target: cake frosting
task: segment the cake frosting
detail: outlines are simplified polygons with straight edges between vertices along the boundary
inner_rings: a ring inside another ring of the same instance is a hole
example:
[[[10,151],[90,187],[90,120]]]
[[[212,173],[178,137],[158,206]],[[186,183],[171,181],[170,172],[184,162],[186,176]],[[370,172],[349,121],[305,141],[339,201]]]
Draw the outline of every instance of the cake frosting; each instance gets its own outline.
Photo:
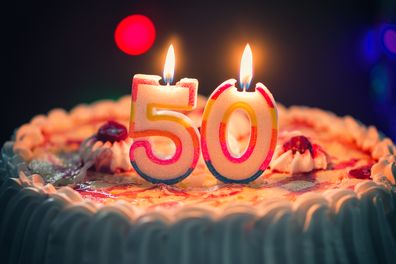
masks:
[[[278,140],[282,141],[286,140],[283,144],[279,144],[276,148],[270,165],[272,170],[289,173],[292,175],[300,173],[306,173],[310,172],[314,170],[322,170],[327,169],[328,162],[328,158],[326,153],[322,149],[319,145],[315,144],[311,144],[309,139],[302,135],[302,133],[298,131],[294,131],[290,132],[286,132],[279,136]],[[297,145],[305,144],[302,150],[296,150],[288,146],[292,144],[299,144]]]
[[[386,182],[391,184],[394,185],[396,184],[396,160],[395,155],[387,155],[381,158],[380,158],[378,162],[374,165],[373,166],[371,170],[372,172],[372,178],[377,182]]]
[[[151,184],[139,177],[130,165],[128,155],[132,138],[102,138],[98,132],[110,120],[127,128],[129,120],[129,96],[116,101],[103,101],[90,105],[79,105],[68,113],[60,109],[53,110],[47,115],[39,115],[18,129],[12,139],[5,143],[1,151],[0,168],[0,246],[3,250],[0,257],[8,263],[55,263],[61,260],[65,263],[156,263],[160,262],[171,263],[261,263],[265,262],[294,263],[393,263],[396,258],[395,200],[396,148],[392,141],[379,133],[375,127],[366,127],[350,116],[340,117],[320,109],[296,106],[286,108],[278,104],[280,130],[277,147],[269,167],[260,178],[246,185],[219,183],[209,172],[201,159],[191,176],[176,185]],[[228,143],[235,153],[242,153],[249,138],[249,120],[241,113],[236,113],[230,123]],[[172,145],[159,137],[152,142],[160,153],[172,153]],[[197,110],[187,113],[198,125],[206,99],[200,96]],[[41,241],[33,245],[28,241]]]
[[[305,107],[292,107],[288,109],[280,105],[279,109],[280,123],[280,132],[276,149],[269,168],[262,177],[248,185],[231,185],[219,183],[207,170],[201,158],[197,167],[190,177],[178,184],[171,186],[150,184],[141,179],[130,165],[128,152],[133,140],[128,137],[117,140],[103,140],[97,135],[107,120],[126,127],[127,121],[127,98],[123,98],[116,102],[103,101],[90,106],[77,106],[69,115],[63,111],[53,109],[47,117],[43,116],[36,117],[29,123],[17,130],[15,141],[12,146],[13,159],[20,159],[18,166],[23,166],[25,175],[38,174],[47,182],[57,186],[68,185],[86,199],[106,204],[112,203],[118,199],[124,199],[139,207],[146,208],[150,207],[196,205],[225,206],[229,203],[244,201],[253,205],[272,196],[283,196],[293,200],[298,196],[309,191],[320,193],[328,189],[341,188],[351,189],[361,181],[371,179],[378,184],[386,185],[390,189],[394,185],[395,173],[394,145],[389,138],[383,138],[373,126],[367,128],[350,117],[340,118],[329,112]],[[241,112],[237,112],[230,120],[228,140],[229,147],[237,154],[243,151],[243,144],[249,140],[249,119]],[[173,150],[173,145],[159,137],[151,140],[157,151],[170,154]],[[192,117],[195,123],[199,123],[205,101],[200,97],[198,108],[190,113],[185,113]],[[349,171],[359,170],[368,169],[368,175],[357,176]],[[56,126],[60,119],[65,120],[60,127]],[[6,144],[3,150],[11,147]]]
[[[88,263],[131,263],[157,263],[167,259],[171,262],[181,258],[180,263],[206,263],[209,259],[215,262],[232,262],[245,263],[282,262],[303,263],[311,262],[344,263],[392,263],[395,258],[395,243],[392,234],[394,226],[391,221],[395,217],[391,193],[384,187],[369,180],[359,183],[354,190],[340,189],[330,190],[321,194],[307,193],[299,197],[294,203],[283,199],[274,199],[254,207],[243,205],[229,207],[219,211],[202,208],[184,207],[173,213],[158,213],[154,211],[142,213],[128,203],[121,200],[109,206],[101,207],[96,203],[84,200],[68,187],[63,187],[58,190],[46,187],[35,175],[29,178],[23,176],[18,180],[8,179],[0,188],[0,206],[5,217],[0,221],[2,254],[7,263],[15,263],[21,260],[30,263],[55,263],[59,261],[74,263],[84,260]],[[33,239],[45,242],[29,243]],[[154,250],[156,254],[150,254]]]
[[[81,154],[82,160],[84,164],[91,163],[94,167],[96,171],[100,171],[113,173],[125,171],[131,171],[132,169],[129,158],[129,150],[132,143],[133,142],[131,138],[128,138],[124,140],[117,142],[104,141],[98,140],[96,136],[94,136],[89,138],[81,144]]]

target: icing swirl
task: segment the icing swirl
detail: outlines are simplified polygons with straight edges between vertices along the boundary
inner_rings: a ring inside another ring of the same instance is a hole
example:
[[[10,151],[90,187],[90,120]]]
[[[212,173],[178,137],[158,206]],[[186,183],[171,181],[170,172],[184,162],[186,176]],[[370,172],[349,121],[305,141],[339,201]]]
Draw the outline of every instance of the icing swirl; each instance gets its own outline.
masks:
[[[287,132],[287,138],[289,138],[289,141],[282,145],[278,145],[275,150],[270,166],[273,171],[286,172],[292,174],[304,173],[314,171],[312,170],[326,169],[328,162],[326,153],[317,145],[310,143],[308,139],[301,135],[301,133],[297,131]],[[290,147],[290,144],[297,144],[297,146]],[[305,146],[300,142],[302,139],[304,142]],[[295,148],[301,148],[298,150]]]
[[[89,167],[94,166],[95,170],[101,172],[113,173],[130,171],[133,169],[129,159],[129,149],[132,144],[133,140],[129,137],[124,140],[112,142],[108,141],[104,142],[98,140],[96,136],[92,136],[86,140],[81,144],[80,151],[83,162]]]
[[[396,156],[390,154],[380,158],[378,162],[372,166],[371,171],[371,177],[372,177],[374,181],[379,182],[389,181],[392,185],[396,185]]]

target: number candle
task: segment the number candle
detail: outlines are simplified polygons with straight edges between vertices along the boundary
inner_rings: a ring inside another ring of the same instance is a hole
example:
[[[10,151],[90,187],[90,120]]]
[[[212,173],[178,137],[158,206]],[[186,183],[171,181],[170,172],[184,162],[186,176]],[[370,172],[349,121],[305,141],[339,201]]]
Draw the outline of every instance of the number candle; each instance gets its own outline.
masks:
[[[272,95],[266,87],[261,83],[257,83],[255,89],[248,89],[252,78],[252,54],[249,46],[247,44],[241,60],[240,79],[240,88],[236,88],[236,79],[231,79],[224,82],[212,93],[207,103],[204,111],[201,129],[201,146],[204,159],[209,169],[215,177],[224,182],[237,183],[247,183],[254,180],[262,174],[268,166],[276,146],[278,121],[276,105]],[[233,153],[228,144],[227,124],[232,113],[238,109],[244,111],[249,118],[251,127],[250,134],[250,139],[246,150],[240,155]]]
[[[130,160],[132,165],[138,174],[148,181],[155,183],[160,183],[173,184],[179,182],[190,174],[196,166],[199,156],[200,149],[199,142],[199,133],[197,129],[193,127],[192,122],[188,117],[176,111],[188,111],[194,109],[196,105],[198,82],[196,79],[190,79],[186,78],[182,79],[175,85],[169,85],[172,81],[175,62],[173,46],[171,45],[167,53],[164,71],[164,79],[166,85],[159,85],[160,76],[138,74],[134,76],[132,87],[131,112],[129,135],[135,140],[130,149]],[[165,137],[172,140],[175,146],[175,153],[170,157],[159,157],[157,153],[154,153],[152,144],[148,139],[153,136],[158,136]]]

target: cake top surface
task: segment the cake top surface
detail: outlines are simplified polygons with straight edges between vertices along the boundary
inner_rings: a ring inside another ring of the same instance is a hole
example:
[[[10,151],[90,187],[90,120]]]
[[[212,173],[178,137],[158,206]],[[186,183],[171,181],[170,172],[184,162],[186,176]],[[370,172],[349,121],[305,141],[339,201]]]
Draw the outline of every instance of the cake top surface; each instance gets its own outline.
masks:
[[[13,141],[7,142],[3,149],[3,160],[9,155],[9,166],[15,165],[20,174],[19,182],[37,187],[46,192],[53,193],[61,193],[72,200],[81,201],[98,206],[114,204],[122,200],[135,207],[144,210],[159,210],[192,206],[211,208],[228,207],[237,203],[244,204],[255,207],[274,199],[293,202],[307,193],[319,195],[337,189],[355,191],[368,182],[390,189],[395,185],[396,169],[395,155],[396,149],[392,141],[384,137],[373,127],[366,127],[351,117],[338,117],[331,113],[318,109],[303,107],[294,107],[288,108],[278,105],[279,125],[279,133],[277,146],[269,168],[256,180],[248,184],[225,184],[217,181],[208,170],[201,158],[196,168],[189,177],[175,185],[152,184],[140,178],[130,165],[128,152],[133,140],[126,135],[129,121],[130,97],[124,97],[116,101],[102,101],[89,105],[79,105],[68,113],[61,109],[54,109],[46,115],[37,116],[17,130]],[[228,130],[228,144],[234,153],[243,153],[250,136],[249,120],[243,112],[236,112],[232,116]],[[175,148],[168,140],[159,137],[151,139],[158,155],[170,155]],[[200,96],[196,110],[186,113],[199,128],[206,99]]]

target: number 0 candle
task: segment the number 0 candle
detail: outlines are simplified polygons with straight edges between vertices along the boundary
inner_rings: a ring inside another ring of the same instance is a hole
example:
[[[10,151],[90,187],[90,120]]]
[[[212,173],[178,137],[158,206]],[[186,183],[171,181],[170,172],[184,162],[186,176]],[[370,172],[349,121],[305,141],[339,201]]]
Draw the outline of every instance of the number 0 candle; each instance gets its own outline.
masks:
[[[199,134],[197,129],[193,127],[192,122],[188,117],[176,111],[188,111],[194,109],[196,105],[198,82],[196,79],[182,79],[175,85],[169,85],[172,81],[175,62],[173,46],[171,45],[167,53],[164,71],[164,79],[166,85],[159,85],[160,76],[138,74],[134,76],[132,87],[131,112],[130,127],[129,134],[135,140],[130,149],[130,161],[137,173],[145,179],[153,183],[159,183],[174,184],[188,176],[196,166],[199,156],[200,149],[199,142]],[[162,157],[154,152],[152,144],[148,139],[153,136],[165,137],[173,141],[175,148],[174,154],[169,157]]]
[[[201,129],[201,146],[204,159],[209,169],[215,177],[224,182],[239,183],[247,183],[254,180],[262,174],[268,166],[276,146],[278,121],[276,105],[272,95],[266,87],[261,83],[257,83],[254,89],[248,89],[252,78],[252,53],[248,44],[243,54],[241,62],[240,77],[240,89],[235,86],[237,80],[233,79],[227,80],[214,90],[209,99],[204,111]],[[251,127],[250,134],[250,139],[245,151],[241,154],[236,154],[229,146],[227,138],[228,137],[227,128],[228,122],[232,114],[236,110],[243,110],[249,118]]]

